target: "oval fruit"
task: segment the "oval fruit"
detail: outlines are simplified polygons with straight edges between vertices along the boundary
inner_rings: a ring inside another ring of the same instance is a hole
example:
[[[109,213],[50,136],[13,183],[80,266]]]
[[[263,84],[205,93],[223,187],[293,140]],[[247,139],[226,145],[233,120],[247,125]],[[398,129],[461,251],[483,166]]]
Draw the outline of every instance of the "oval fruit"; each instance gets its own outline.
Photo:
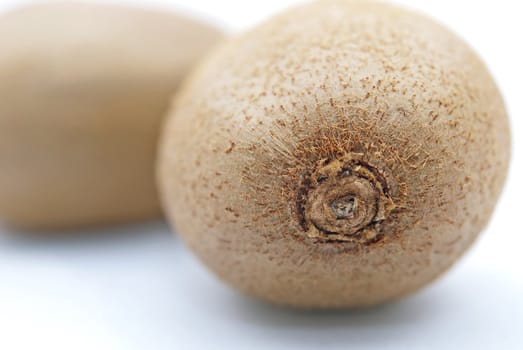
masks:
[[[509,128],[502,98],[485,65],[468,46],[442,26],[421,15],[391,5],[360,1],[333,0],[317,2],[290,10],[220,48],[193,74],[178,96],[164,132],[160,158],[160,183],[166,210],[182,236],[195,253],[223,279],[247,293],[276,303],[311,308],[357,307],[381,303],[415,291],[446,271],[468,248],[489,220],[505,179],[510,151]]]
[[[171,96],[191,67],[221,36],[218,31],[208,26],[174,14],[112,6],[77,4],[46,4],[19,9],[0,18],[0,218],[9,225],[31,229],[52,229],[117,223],[159,217],[161,212],[154,180],[156,148],[160,126]]]

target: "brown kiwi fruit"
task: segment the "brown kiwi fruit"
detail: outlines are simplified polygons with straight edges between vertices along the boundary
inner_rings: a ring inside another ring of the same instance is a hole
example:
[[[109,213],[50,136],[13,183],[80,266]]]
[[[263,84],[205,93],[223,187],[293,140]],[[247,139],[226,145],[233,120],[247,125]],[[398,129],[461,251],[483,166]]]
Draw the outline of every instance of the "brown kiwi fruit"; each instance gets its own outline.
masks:
[[[502,97],[483,62],[461,39],[427,17],[391,5],[364,1],[319,1],[290,10],[218,49],[190,78],[179,93],[163,135],[159,167],[160,186],[167,213],[190,248],[224,280],[247,293],[275,303],[308,308],[361,307],[395,299],[419,289],[447,270],[468,248],[488,222],[504,183],[510,154],[509,127]]]
[[[218,30],[180,15],[115,6],[56,3],[21,8],[0,18],[0,220],[12,226],[33,230],[70,228],[106,224],[113,224],[159,217],[161,212],[156,189],[154,173],[158,133],[171,96],[191,67],[221,36]]]

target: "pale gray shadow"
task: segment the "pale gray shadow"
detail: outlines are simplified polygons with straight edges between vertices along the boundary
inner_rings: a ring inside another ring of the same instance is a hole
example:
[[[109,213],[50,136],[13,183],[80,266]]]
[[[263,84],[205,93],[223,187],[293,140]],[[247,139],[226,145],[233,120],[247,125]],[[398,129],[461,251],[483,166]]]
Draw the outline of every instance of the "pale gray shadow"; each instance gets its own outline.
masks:
[[[367,309],[335,311],[300,311],[271,305],[238,295],[230,296],[219,309],[223,312],[228,309],[230,321],[237,324],[246,324],[256,329],[256,333],[265,335],[271,344],[291,348],[301,343],[300,349],[317,349],[332,346],[336,348],[383,349],[392,346],[396,348],[418,348],[426,346],[426,340],[430,338],[431,346],[467,343],[472,335],[466,330],[473,326],[479,333],[473,336],[476,343],[489,342],[501,337],[514,337],[518,332],[515,324],[504,322],[511,314],[523,322],[523,310],[516,311],[514,306],[521,305],[518,299],[521,292],[512,280],[499,280],[493,283],[497,277],[487,275],[481,271],[462,276],[463,280],[458,283],[445,283],[446,278],[411,296],[399,301]]]
[[[324,331],[328,333],[338,330],[342,330],[349,333],[364,331],[370,329],[373,333],[378,328],[383,327],[400,328],[405,325],[418,324],[438,317],[445,313],[446,308],[453,305],[446,300],[449,296],[427,293],[421,293],[402,300],[367,308],[340,310],[320,310],[314,311],[300,310],[272,305],[243,296],[236,296],[232,302],[235,314],[241,321],[262,327],[274,329],[310,329],[316,333]]]
[[[132,253],[137,251],[169,246],[175,243],[172,232],[166,222],[160,220],[156,221],[99,228],[63,231],[56,235],[34,232],[20,231],[8,228],[0,228],[0,251],[4,253],[38,254],[42,255],[47,253],[65,257],[85,253],[102,253],[109,258],[111,254],[122,254],[126,252]]]

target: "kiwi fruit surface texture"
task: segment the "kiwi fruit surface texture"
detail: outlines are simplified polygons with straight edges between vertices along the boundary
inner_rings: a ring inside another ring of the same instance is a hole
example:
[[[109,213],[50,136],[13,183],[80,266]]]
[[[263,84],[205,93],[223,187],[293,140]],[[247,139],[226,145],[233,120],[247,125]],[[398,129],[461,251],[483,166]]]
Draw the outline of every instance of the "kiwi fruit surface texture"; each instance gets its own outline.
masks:
[[[154,168],[159,129],[173,93],[189,69],[221,35],[216,29],[177,15],[115,6],[53,3],[22,8],[0,17],[0,220],[10,225],[27,229],[52,229],[118,223],[158,217],[161,212],[155,184]]]
[[[179,93],[163,135],[159,173],[163,199],[169,216],[188,245],[221,278],[249,294],[280,304],[309,308],[355,307],[376,304],[403,296],[427,284],[451,266],[487,224],[504,183],[510,151],[509,129],[502,97],[482,61],[462,40],[429,18],[391,5],[360,1],[320,1],[292,9],[219,48],[194,73]]]

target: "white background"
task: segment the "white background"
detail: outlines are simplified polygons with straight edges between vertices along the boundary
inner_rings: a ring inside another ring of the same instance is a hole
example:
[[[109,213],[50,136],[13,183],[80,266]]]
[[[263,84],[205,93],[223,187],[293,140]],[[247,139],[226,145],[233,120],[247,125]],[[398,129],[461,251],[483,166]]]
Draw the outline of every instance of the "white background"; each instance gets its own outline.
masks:
[[[291,311],[270,306],[243,297],[219,282],[205,270],[162,222],[75,234],[74,238],[41,240],[29,239],[0,228],[0,349],[88,350],[240,349],[523,349],[523,230],[521,226],[523,159],[522,136],[523,90],[522,11],[518,1],[403,1],[397,1],[432,15],[459,33],[484,57],[503,91],[512,120],[513,132],[513,158],[508,184],[489,227],[477,243],[450,273],[419,293],[401,302],[365,311],[318,313]],[[271,1],[196,0],[186,1],[122,1],[118,2],[179,9],[213,21],[232,33],[242,31],[296,1],[287,0]],[[0,12],[26,1],[0,0]]]

